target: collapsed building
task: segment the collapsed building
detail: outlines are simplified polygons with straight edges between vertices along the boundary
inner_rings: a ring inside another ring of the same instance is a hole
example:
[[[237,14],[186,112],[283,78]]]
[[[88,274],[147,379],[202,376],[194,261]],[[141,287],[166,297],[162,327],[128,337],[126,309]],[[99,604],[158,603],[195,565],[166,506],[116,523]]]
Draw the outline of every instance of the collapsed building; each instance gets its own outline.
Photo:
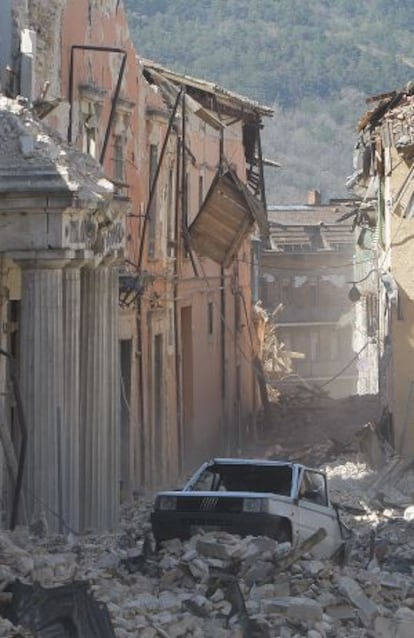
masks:
[[[334,397],[348,396],[356,393],[357,376],[353,350],[353,308],[348,296],[350,288],[349,282],[353,276],[354,235],[351,222],[340,218],[350,214],[355,207],[353,200],[334,200],[322,205],[319,191],[309,191],[307,204],[269,206],[270,247],[262,245],[261,254],[260,296],[281,341],[293,357],[293,373],[285,375],[284,388],[302,384],[325,388]],[[282,386],[279,380],[274,380],[278,387]]]
[[[374,107],[362,117],[358,125],[359,137],[355,151],[354,173],[347,183],[363,199],[354,219],[359,230],[354,292],[355,300],[360,309],[357,327],[367,338],[365,352],[361,358],[360,375],[366,383],[368,370],[378,371],[379,389],[383,412],[382,426],[383,432],[398,453],[412,455],[414,450],[413,404],[414,400],[412,343],[413,339],[413,293],[411,260],[413,228],[414,175],[414,106],[413,83],[409,82],[402,91],[396,91],[367,99]]]

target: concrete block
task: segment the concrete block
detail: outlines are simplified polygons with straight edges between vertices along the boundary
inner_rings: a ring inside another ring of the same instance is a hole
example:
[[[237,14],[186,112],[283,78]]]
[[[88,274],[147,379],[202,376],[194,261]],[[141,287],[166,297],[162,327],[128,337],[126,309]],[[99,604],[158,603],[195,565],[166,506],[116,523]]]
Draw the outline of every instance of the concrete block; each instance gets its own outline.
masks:
[[[262,613],[277,613],[285,615],[288,618],[292,620],[305,621],[321,621],[323,617],[323,609],[316,601],[303,597],[282,597],[269,600],[262,600]]]
[[[393,618],[389,618],[378,616],[375,620],[375,634],[376,638],[412,638],[414,635],[414,612],[413,610],[403,607],[398,609],[398,610]]]
[[[205,557],[226,560],[230,559],[239,549],[239,544],[230,545],[214,539],[199,539],[197,542],[196,548],[199,553],[200,554]]]
[[[341,577],[338,583],[339,589],[350,601],[357,609],[361,620],[367,626],[371,624],[375,615],[378,613],[378,608],[365,594],[357,582],[348,576]]]

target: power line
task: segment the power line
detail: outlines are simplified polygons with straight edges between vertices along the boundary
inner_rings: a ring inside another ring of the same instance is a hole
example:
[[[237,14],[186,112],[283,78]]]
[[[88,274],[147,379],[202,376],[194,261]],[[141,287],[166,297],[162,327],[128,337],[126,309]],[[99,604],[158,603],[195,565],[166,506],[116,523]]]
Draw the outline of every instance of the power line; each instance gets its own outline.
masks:
[[[342,375],[352,364],[355,360],[357,360],[359,356],[364,350],[372,342],[368,341],[364,344],[364,345],[352,358],[341,370],[323,384],[319,386],[322,389]]]

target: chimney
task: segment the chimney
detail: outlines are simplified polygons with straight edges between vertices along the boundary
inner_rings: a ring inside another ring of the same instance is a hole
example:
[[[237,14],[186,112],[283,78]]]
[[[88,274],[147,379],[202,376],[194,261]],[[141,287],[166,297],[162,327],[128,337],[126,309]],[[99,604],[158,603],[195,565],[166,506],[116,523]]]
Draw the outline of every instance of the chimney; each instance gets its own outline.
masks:
[[[315,189],[313,190],[309,190],[307,194],[307,205],[312,206],[317,206],[321,204],[321,194],[319,190]]]

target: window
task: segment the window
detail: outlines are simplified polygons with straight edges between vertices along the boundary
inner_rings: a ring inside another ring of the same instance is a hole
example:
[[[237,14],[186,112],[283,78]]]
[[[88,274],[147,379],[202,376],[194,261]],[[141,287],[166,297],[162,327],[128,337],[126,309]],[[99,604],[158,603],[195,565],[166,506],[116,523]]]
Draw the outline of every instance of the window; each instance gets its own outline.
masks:
[[[204,196],[204,179],[202,175],[200,175],[199,178],[199,184],[198,201],[199,209],[200,209],[203,202]]]
[[[309,336],[310,346],[310,357],[311,361],[316,361],[319,357],[319,335],[317,331],[311,331]]]
[[[369,292],[366,296],[366,314],[367,332],[368,336],[374,336],[377,334],[378,320],[378,300],[376,295]]]
[[[153,365],[154,377],[153,381],[154,385],[153,399],[154,401],[154,423],[155,441],[156,449],[161,452],[162,448],[163,415],[164,405],[163,378],[164,371],[163,354],[163,334],[156,334],[154,337],[154,361]]]
[[[309,302],[312,307],[314,307],[318,305],[318,284],[317,279],[313,278],[309,280]]]
[[[190,255],[190,248],[188,238],[189,213],[190,191],[190,178],[188,173],[186,173],[185,178],[184,190],[183,203],[183,230],[184,234],[185,256],[187,259]]]
[[[174,172],[173,168],[170,168],[168,176],[168,182],[167,205],[167,253],[169,257],[173,256],[174,252],[174,244],[175,234],[174,221],[175,217],[174,194]]]
[[[99,150],[100,117],[102,112],[105,91],[93,84],[79,84],[79,100],[81,131],[81,136],[82,152],[86,153],[94,157],[97,157]],[[114,129],[114,135],[118,134]]]
[[[290,302],[291,298],[291,280],[284,277],[281,281],[281,293],[280,297],[282,303],[287,304]]]
[[[124,148],[123,140],[122,136],[118,135],[114,137],[114,179],[119,182],[124,182],[124,153],[123,146]]]
[[[157,197],[156,188],[152,195],[152,199],[148,214],[149,232],[149,257],[154,257],[155,253],[156,228],[157,224]],[[158,162],[158,145],[152,143],[150,146],[149,183],[149,197],[151,196],[151,192],[154,186],[155,178]]]
[[[183,214],[185,227],[188,228],[189,222],[189,214],[190,192],[190,178],[188,173],[187,172],[185,177],[184,198],[184,209]]]
[[[168,346],[171,347],[174,345],[174,318],[173,309],[169,307],[168,312]]]
[[[97,139],[97,119],[94,112],[94,108],[92,104],[88,102],[88,113],[85,118],[84,125],[82,141],[82,151],[92,156],[92,157],[96,157],[97,151],[96,141]]]

